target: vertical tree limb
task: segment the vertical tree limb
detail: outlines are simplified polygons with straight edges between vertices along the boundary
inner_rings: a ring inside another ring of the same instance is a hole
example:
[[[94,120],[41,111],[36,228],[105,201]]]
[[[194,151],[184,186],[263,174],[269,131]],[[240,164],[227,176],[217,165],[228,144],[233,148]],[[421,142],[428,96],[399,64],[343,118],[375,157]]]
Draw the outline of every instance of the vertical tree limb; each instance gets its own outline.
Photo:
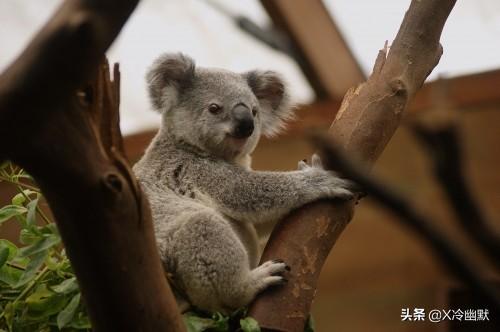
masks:
[[[456,1],[452,0],[413,0],[409,8],[388,54],[387,46],[379,52],[372,74],[366,83],[348,92],[334,122],[331,127],[331,136],[347,150],[369,165],[374,163],[396,130],[403,112],[428,75],[437,64],[443,51],[439,39],[445,22]],[[277,225],[263,254],[262,261],[278,258],[284,259],[293,268],[288,283],[285,287],[266,292],[259,296],[250,308],[250,315],[257,319],[265,331],[302,331],[314,296],[318,276],[325,259],[342,231],[352,218],[353,202],[335,203],[316,202],[303,207],[283,220]],[[328,234],[313,241],[315,234]]]
[[[498,271],[500,267],[500,236],[494,227],[490,227],[489,222],[482,213],[468,184],[463,162],[459,128],[454,120],[450,111],[442,110],[438,115],[436,110],[422,120],[418,121],[413,127],[416,136],[429,153],[433,163],[433,170],[436,181],[440,184],[448,199],[458,220],[465,231],[483,251]]]
[[[87,305],[94,331],[184,331],[184,326],[174,299],[164,276],[155,242],[149,208],[125,160],[118,124],[119,86],[119,71],[115,66],[113,82],[110,78],[107,64],[97,70],[105,51],[114,39],[136,5],[138,1],[87,0],[67,0],[20,56],[0,77],[0,157],[14,161],[32,174],[40,186],[52,210]]]

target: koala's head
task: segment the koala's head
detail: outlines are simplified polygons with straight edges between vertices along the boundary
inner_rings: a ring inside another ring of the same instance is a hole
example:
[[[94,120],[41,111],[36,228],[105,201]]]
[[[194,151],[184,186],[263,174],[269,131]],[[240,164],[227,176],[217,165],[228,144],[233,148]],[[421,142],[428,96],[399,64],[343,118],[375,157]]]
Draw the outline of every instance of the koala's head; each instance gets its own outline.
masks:
[[[196,67],[193,59],[181,54],[164,54],[155,61],[149,70],[147,77],[153,107],[163,115],[163,123],[162,134],[171,135],[175,140],[184,142],[212,155],[231,160],[247,155],[253,151],[261,135],[268,136],[276,135],[284,126],[286,120],[290,119],[293,113],[289,105],[287,89],[279,75],[270,71],[252,71],[240,74],[220,69]]]

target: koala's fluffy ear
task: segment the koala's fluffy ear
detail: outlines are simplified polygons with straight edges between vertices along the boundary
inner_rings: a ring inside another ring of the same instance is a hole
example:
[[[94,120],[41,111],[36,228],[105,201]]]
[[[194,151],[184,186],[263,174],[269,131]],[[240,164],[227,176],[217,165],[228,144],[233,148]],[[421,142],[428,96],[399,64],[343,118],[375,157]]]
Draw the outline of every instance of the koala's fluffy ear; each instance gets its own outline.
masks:
[[[276,136],[285,126],[287,121],[294,118],[293,112],[293,108],[291,107],[287,88],[282,78],[278,73],[271,71],[255,71],[246,72],[244,75],[250,87],[259,101],[260,105],[260,112],[262,127],[262,134],[268,137]]]
[[[161,113],[165,112],[172,108],[178,101],[178,95],[181,90],[190,84],[194,77],[195,69],[195,62],[189,57],[180,53],[166,53],[157,58],[147,72],[146,78],[148,85],[149,95],[151,99],[154,109]]]

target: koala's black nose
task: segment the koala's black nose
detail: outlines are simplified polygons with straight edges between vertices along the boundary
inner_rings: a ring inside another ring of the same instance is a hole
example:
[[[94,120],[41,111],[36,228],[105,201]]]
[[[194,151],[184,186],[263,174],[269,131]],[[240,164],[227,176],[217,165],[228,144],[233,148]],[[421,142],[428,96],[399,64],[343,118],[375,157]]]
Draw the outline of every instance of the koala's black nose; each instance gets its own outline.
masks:
[[[232,136],[239,138],[246,138],[250,136],[253,132],[254,128],[254,120],[252,115],[250,109],[243,105],[237,105],[233,110],[233,116],[235,123],[235,125]]]
[[[253,133],[254,127],[253,119],[244,119],[246,120],[239,121],[234,131],[234,135],[233,136],[237,138],[245,138],[249,137]]]

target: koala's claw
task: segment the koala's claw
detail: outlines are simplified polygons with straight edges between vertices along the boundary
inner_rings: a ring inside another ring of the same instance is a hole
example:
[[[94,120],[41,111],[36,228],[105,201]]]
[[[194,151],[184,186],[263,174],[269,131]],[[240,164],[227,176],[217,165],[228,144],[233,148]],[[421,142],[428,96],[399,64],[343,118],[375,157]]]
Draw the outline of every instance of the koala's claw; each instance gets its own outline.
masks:
[[[307,164],[307,160],[305,159],[298,162],[298,170],[305,170],[313,168],[318,169],[324,169],[324,167],[320,157],[318,154],[313,154],[311,158],[311,165],[309,165]]]
[[[311,160],[311,164],[313,168],[317,168],[324,169],[323,164],[319,155],[317,154],[313,154]]]
[[[287,265],[286,264],[283,260],[279,259],[274,259],[276,260],[267,261],[260,265],[253,271],[260,270],[260,274],[267,275],[271,275],[275,273],[283,273],[286,269]]]
[[[290,266],[285,263],[282,259],[275,259],[271,261],[274,263],[284,263],[285,265],[284,269],[287,271],[291,271],[291,270]]]
[[[253,270],[252,269],[252,273],[257,280],[260,285],[259,289],[264,289],[270,286],[275,285],[280,285],[285,283],[289,281],[283,277],[283,273],[285,273],[285,271],[289,271],[289,268],[283,260],[279,259],[269,261],[265,262]]]
[[[345,200],[347,201],[353,199],[354,199],[355,195],[354,193],[346,189],[342,188],[339,188],[335,190],[335,198],[337,198],[341,200]]]
[[[302,160],[298,162],[298,166],[297,169],[300,170],[304,170],[310,167],[311,166],[308,166],[305,160]]]

